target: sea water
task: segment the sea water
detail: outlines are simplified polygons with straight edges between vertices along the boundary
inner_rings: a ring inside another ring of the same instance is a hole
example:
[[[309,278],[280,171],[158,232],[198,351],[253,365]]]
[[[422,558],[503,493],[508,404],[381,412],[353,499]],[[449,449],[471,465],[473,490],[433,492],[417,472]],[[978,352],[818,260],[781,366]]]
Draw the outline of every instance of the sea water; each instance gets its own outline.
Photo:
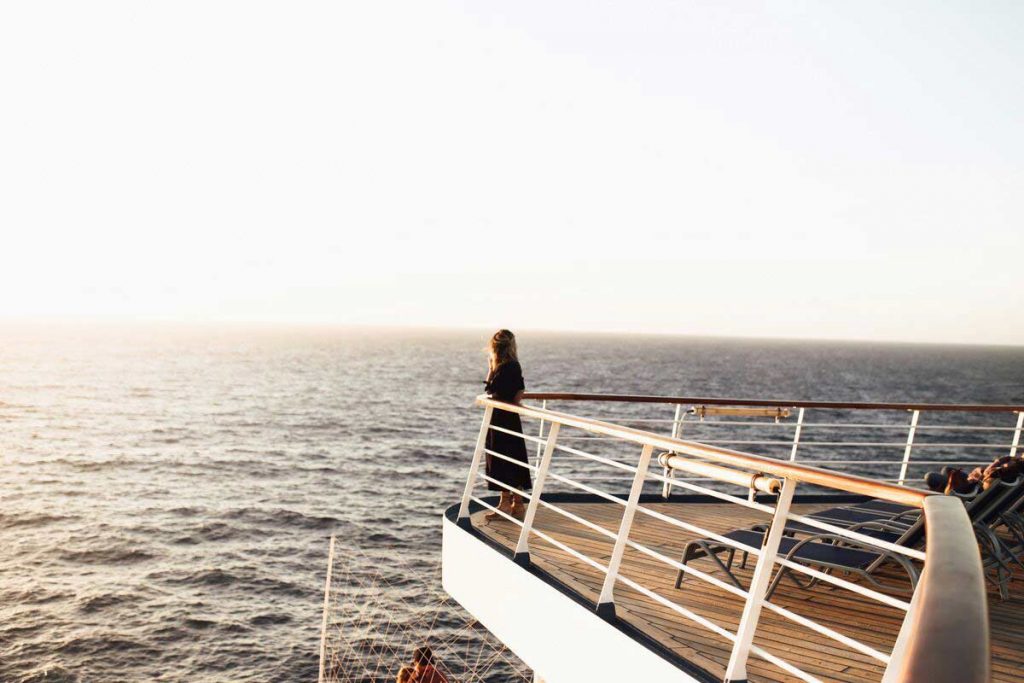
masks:
[[[439,559],[442,510],[459,499],[481,413],[472,403],[484,380],[486,331],[443,331],[84,325],[0,327],[0,454],[3,470],[0,525],[0,681],[294,681],[315,679],[328,536],[336,534],[355,562],[385,562],[391,557],[429,578]],[[521,332],[518,345],[529,390],[867,401],[1024,403],[1024,349]]]

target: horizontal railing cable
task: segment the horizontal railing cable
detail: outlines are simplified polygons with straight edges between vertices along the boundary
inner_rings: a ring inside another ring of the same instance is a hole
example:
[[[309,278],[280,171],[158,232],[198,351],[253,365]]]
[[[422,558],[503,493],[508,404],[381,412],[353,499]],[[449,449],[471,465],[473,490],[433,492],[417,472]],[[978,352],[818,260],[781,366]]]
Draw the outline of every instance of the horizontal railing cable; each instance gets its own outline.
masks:
[[[491,425],[489,429],[513,436],[523,438],[529,441],[543,444],[546,440],[531,435],[500,427]]]
[[[566,446],[556,445],[555,448],[560,451],[565,452],[613,467],[635,474],[636,470],[635,467],[600,456]]]
[[[547,477],[592,494],[609,501],[625,506],[627,502],[622,499],[589,486],[580,482],[578,482],[549,471]]]
[[[487,454],[500,459],[530,470],[532,471],[536,471],[537,467],[526,462],[520,461],[500,453],[487,449],[483,449]]]
[[[638,505],[636,510],[665,523],[716,541],[727,547],[733,548],[757,556],[761,554],[761,549],[739,542],[696,525],[673,518],[646,507],[642,505]]]

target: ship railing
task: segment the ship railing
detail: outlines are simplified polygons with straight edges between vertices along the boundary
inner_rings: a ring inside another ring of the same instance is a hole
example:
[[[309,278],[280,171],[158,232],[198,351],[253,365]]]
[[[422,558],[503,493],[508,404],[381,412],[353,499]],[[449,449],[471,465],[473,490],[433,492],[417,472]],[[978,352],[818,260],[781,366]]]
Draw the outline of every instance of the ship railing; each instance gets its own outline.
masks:
[[[866,475],[874,479],[901,484],[919,480],[925,472],[947,466],[968,470],[985,466],[1001,456],[1019,454],[1024,423],[1024,405],[1003,405],[855,402],[624,395],[553,392],[526,393],[524,398],[542,402],[540,407],[572,406],[575,414],[585,405],[588,417],[654,431],[662,429],[673,437],[760,453],[773,458]],[[561,439],[591,446],[614,439],[601,435],[579,434]],[[603,408],[591,415],[595,405],[621,408],[613,413]],[[546,421],[538,421],[538,437],[543,440]],[[669,497],[674,482],[662,486],[664,496]],[[662,473],[673,479],[676,473],[667,468]],[[536,447],[539,459],[542,440]]]
[[[822,469],[800,461],[784,461],[542,408],[505,403],[482,396],[476,400],[484,413],[458,515],[460,524],[470,525],[473,503],[520,527],[513,557],[519,564],[530,564],[530,543],[539,539],[595,570],[605,577],[594,609],[603,618],[615,618],[615,587],[624,586],[731,643],[725,681],[746,681],[749,656],[753,655],[804,681],[818,681],[814,675],[753,641],[764,609],[884,665],[887,683],[922,680],[967,683],[987,681],[989,668],[987,606],[980,556],[969,518],[959,500],[852,474]],[[911,601],[785,558],[778,551],[786,523],[800,522],[847,541],[925,566]],[[814,619],[766,598],[772,572],[784,568],[881,605],[902,615],[903,627],[889,650],[856,639]],[[924,510],[928,552],[886,542],[796,513],[791,507],[798,485],[836,493],[859,494]],[[512,462],[530,469],[533,476],[532,492],[510,489],[528,501],[523,520],[508,515],[475,493],[476,485],[485,482],[502,485],[486,475],[482,467],[485,457],[509,458],[487,448],[489,431],[509,431],[490,423],[494,410],[505,410],[545,424],[542,437],[512,432],[542,447],[536,464]],[[695,523],[672,517],[641,503],[641,494],[647,482],[672,484],[697,494],[764,513],[771,520],[761,548],[742,544]],[[642,543],[630,534],[638,514],[757,558],[747,590],[740,588]],[[742,599],[737,629],[731,630],[673,600],[621,570],[627,548]],[[545,487],[556,482],[623,508],[618,530],[611,531],[544,497]],[[612,546],[608,561],[597,560],[533,524],[541,507],[605,537]],[[573,459],[586,461],[589,467],[607,467],[628,476],[629,490],[626,496],[553,470],[553,462]],[[607,439],[634,451],[632,456],[611,458],[563,442],[580,435]],[[671,468],[694,476],[695,480],[673,479],[650,469],[656,451],[670,454]],[[710,487],[721,484],[774,494],[772,503]],[[957,595],[956,603],[946,603],[949,595]],[[930,677],[916,677],[924,669]]]

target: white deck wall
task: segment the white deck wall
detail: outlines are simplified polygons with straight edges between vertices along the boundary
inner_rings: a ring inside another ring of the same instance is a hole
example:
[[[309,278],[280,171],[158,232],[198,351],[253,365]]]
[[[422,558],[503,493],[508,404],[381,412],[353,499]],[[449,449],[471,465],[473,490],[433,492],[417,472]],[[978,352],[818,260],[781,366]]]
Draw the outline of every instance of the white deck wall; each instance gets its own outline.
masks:
[[[597,616],[593,610],[579,604],[516,564],[509,558],[445,518],[443,522],[443,588],[527,664],[547,683],[640,683],[698,683],[693,678]]]

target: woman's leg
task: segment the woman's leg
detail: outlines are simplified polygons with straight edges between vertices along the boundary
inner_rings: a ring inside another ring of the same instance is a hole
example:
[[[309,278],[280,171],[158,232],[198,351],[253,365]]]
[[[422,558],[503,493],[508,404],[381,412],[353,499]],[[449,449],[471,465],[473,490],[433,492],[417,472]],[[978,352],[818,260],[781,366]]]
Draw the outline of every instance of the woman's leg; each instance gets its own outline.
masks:
[[[525,507],[522,496],[518,494],[511,494],[511,515],[519,519],[523,519],[525,515]]]
[[[497,509],[502,512],[509,515],[513,515],[513,506],[511,494],[506,490],[502,490],[500,493],[500,500]],[[499,519],[504,519],[497,512],[493,512],[486,513],[485,518],[490,520]]]

